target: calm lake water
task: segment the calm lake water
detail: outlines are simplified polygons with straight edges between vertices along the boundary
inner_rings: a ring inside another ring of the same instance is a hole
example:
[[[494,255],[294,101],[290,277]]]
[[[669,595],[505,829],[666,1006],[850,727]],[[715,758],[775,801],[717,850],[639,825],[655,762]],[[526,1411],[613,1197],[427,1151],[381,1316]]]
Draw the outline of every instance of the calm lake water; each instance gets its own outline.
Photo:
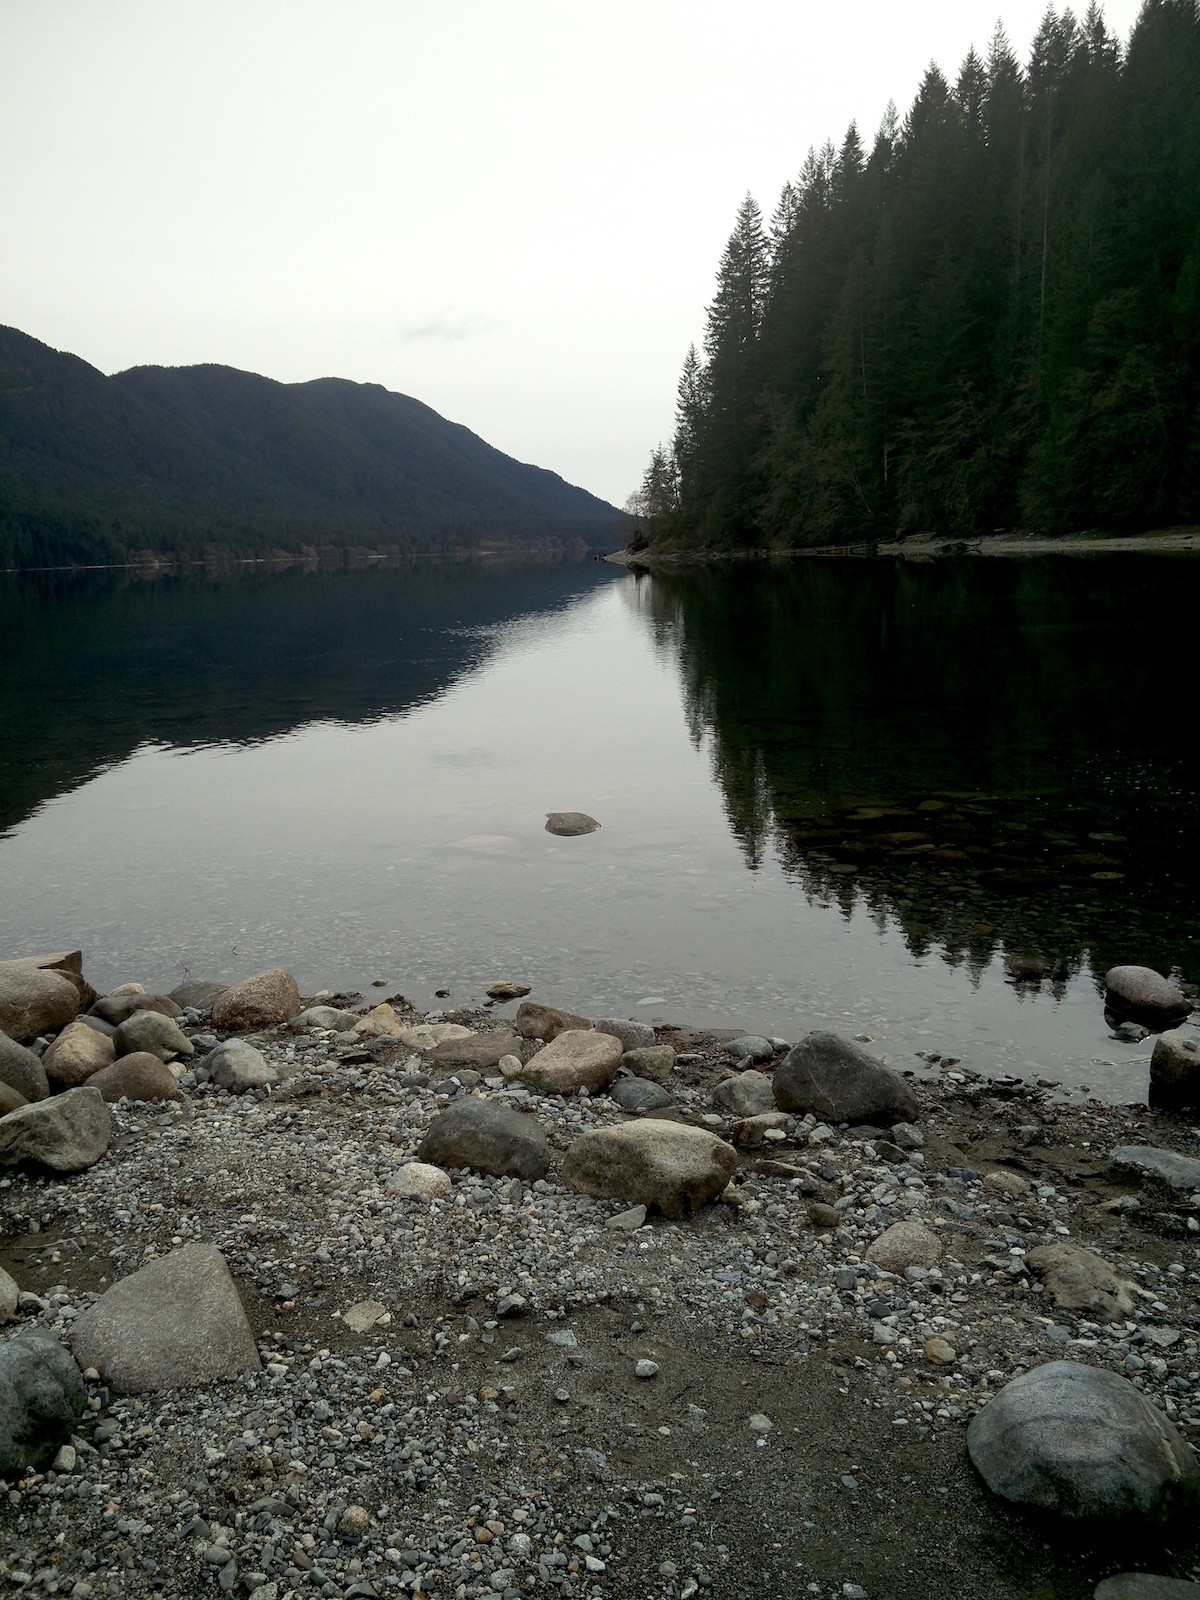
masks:
[[[0,582],[0,911],[5,955],[81,944],[93,983],[173,986],[185,977],[234,978],[276,963],[295,970],[302,986],[365,989],[377,978],[424,1008],[471,1004],[500,976],[532,982],[536,996],[586,1011],[798,1035],[816,1025],[868,1036],[897,1066],[920,1066],[917,1051],[955,1057],[976,1070],[1040,1075],[1122,1099],[1144,1095],[1149,1049],[1109,1038],[1098,975],[1125,960],[1200,978],[1194,651],[1188,626],[1200,598],[1200,562],[1186,558],[1115,557],[901,563],[838,561],[647,578],[595,563],[484,570],[449,566],[141,580],[117,573]],[[604,825],[588,837],[560,840],[543,831],[546,812],[587,810]]]

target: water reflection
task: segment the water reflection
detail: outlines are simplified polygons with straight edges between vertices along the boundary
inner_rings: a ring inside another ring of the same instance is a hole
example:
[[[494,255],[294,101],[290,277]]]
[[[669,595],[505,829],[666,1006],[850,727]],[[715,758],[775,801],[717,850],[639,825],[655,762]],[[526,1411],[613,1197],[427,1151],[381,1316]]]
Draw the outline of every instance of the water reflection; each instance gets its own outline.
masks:
[[[425,563],[352,571],[240,572],[144,578],[130,572],[34,574],[0,583],[0,835],[33,813],[42,802],[70,791],[147,744],[175,747],[255,743],[317,722],[367,723],[431,701],[490,655],[506,626],[522,616],[557,611],[615,576],[612,568],[594,562],[512,566]],[[469,764],[469,749],[454,758]]]
[[[694,740],[708,737],[731,828],[752,871],[771,853],[810,900],[898,922],[914,956],[932,952],[978,976],[1000,952],[1014,986],[1063,988],[1073,973],[1134,961],[1200,978],[1195,915],[1199,886],[1192,646],[1176,619],[1191,614],[1200,588],[1200,562],[1136,557],[932,563],[814,562],[647,577],[628,592],[664,651],[678,660]]]

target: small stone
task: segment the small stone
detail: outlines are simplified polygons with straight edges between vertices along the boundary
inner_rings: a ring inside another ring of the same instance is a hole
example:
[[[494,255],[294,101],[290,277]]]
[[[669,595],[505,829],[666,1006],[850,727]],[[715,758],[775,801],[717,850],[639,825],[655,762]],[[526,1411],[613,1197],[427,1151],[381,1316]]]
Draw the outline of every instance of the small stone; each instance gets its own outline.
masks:
[[[748,1419],[748,1425],[752,1433],[764,1436],[770,1432],[774,1425],[772,1419],[763,1413],[752,1413]]]
[[[366,1509],[360,1505],[352,1504],[346,1508],[337,1524],[337,1535],[344,1539],[358,1540],[365,1536],[370,1526],[370,1516]]]
[[[613,1230],[633,1232],[643,1226],[646,1220],[647,1210],[646,1205],[638,1205],[605,1219],[605,1227]]]
[[[600,829],[601,824],[589,815],[581,812],[569,811],[548,813],[544,830],[559,837],[572,837],[589,834]]]
[[[638,1360],[635,1366],[635,1377],[640,1380],[650,1380],[657,1376],[660,1369],[658,1364],[652,1360],[643,1358]]]
[[[821,1229],[829,1229],[841,1227],[843,1219],[841,1215],[833,1206],[818,1201],[809,1205],[806,1213],[813,1225]]]
[[[365,1300],[354,1304],[342,1314],[342,1323],[354,1332],[362,1334],[367,1332],[377,1325],[390,1323],[391,1319],[386,1307],[378,1301]]]
[[[867,1260],[896,1274],[902,1274],[909,1266],[932,1267],[940,1261],[944,1253],[944,1246],[938,1236],[922,1224],[911,1221],[901,1221],[894,1224],[877,1237],[866,1252]]]
[[[1028,1180],[1019,1174],[1005,1169],[996,1169],[985,1174],[983,1182],[987,1188],[1011,1198],[1022,1198],[1029,1194],[1032,1187]]]
[[[939,1365],[952,1365],[957,1359],[957,1352],[942,1335],[934,1335],[924,1343],[924,1353],[927,1359]]]
[[[453,1183],[448,1174],[440,1167],[425,1162],[411,1162],[404,1165],[385,1182],[385,1191],[399,1197],[418,1198],[428,1200],[444,1197],[453,1191]]]

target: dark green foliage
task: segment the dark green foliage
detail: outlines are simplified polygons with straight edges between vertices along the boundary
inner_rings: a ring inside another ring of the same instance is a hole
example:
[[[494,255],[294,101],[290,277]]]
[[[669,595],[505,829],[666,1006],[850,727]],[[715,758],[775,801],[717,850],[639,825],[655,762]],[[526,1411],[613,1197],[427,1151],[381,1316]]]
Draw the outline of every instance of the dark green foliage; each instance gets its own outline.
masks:
[[[952,84],[932,65],[905,120],[891,106],[868,155],[853,126],[841,144],[810,153],[797,179],[786,186],[765,242],[752,201],[744,202],[718,275],[703,364],[688,356],[674,450],[678,502],[654,523],[660,541],[680,545],[815,545],[873,540],[921,530],[969,539],[1002,527],[1133,530],[1200,520],[1200,7],[1195,0],[1147,0],[1124,53],[1093,3],[1083,17],[1047,10],[1023,73],[999,26],[984,58],[972,49]]]
[[[517,462],[414,399],[373,386],[332,379],[288,385],[225,367],[136,368],[112,378],[13,329],[0,329],[0,567],[120,562],[141,549],[181,554],[241,556],[322,547],[415,551],[498,540],[524,543],[551,538],[606,547],[612,540],[616,511],[550,472]]]

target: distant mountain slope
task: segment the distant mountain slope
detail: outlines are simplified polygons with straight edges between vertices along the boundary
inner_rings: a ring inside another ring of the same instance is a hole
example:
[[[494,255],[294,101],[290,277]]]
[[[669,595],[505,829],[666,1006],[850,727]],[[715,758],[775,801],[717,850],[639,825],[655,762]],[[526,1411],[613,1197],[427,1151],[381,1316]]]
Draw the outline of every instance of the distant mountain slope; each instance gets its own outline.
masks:
[[[14,329],[0,327],[0,567],[122,560],[135,550],[238,554],[332,546],[416,551],[498,540],[525,542],[557,540],[603,547],[612,542],[616,509],[544,469],[519,463],[413,398],[336,378],[289,385],[227,367],[135,368],[110,378],[73,355],[60,353]]]

